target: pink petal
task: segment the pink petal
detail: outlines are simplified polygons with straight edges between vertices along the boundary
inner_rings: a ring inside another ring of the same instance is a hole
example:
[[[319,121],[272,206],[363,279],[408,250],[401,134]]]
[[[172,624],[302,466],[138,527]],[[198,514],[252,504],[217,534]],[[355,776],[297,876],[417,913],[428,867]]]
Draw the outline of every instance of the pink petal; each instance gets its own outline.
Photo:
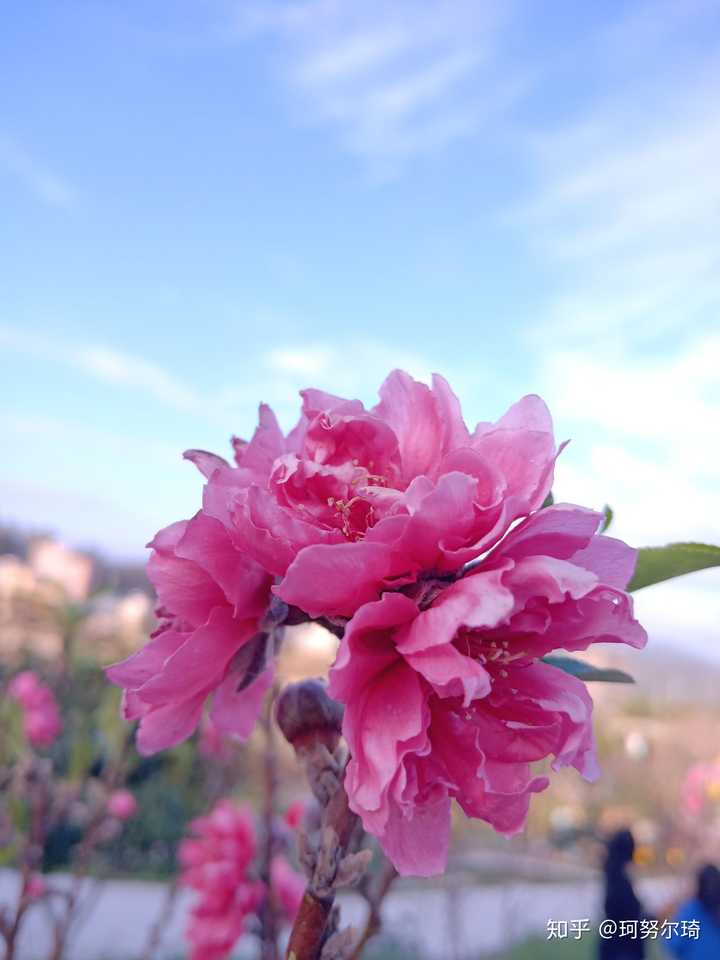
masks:
[[[558,504],[539,511],[522,522],[505,537],[494,551],[492,556],[512,557],[515,561],[527,556],[539,555],[550,556],[559,559],[570,559],[589,544],[603,518],[601,514],[581,507],[565,504]]]
[[[483,570],[464,577],[452,584],[440,594],[430,607],[420,613],[411,625],[407,634],[397,646],[405,655],[451,642],[460,627],[464,626],[473,629],[495,627],[511,613],[513,608],[513,595],[503,584],[502,580],[509,563],[487,571]]]
[[[440,697],[461,697],[466,705],[476,698],[484,697],[491,689],[490,676],[479,662],[462,654],[452,645],[438,646],[415,653],[406,655],[405,659],[416,672],[425,678]]]
[[[401,875],[422,876],[426,877],[442,874],[446,869],[451,830],[450,801],[446,796],[430,804],[417,805],[406,813],[396,805],[392,806],[386,832],[379,839],[386,854]]]
[[[400,659],[396,649],[393,628],[410,623],[418,614],[417,605],[407,597],[399,593],[386,593],[380,600],[361,607],[346,627],[335,662],[329,673],[329,696],[346,703],[362,690],[375,676]]]
[[[633,575],[637,560],[638,552],[619,539],[599,535],[592,538],[585,548],[575,553],[572,557],[572,562],[596,574],[601,583],[624,590]]]
[[[236,673],[229,672],[214,694],[211,715],[212,721],[221,732],[235,735],[243,740],[247,739],[254,729],[261,712],[266,692],[273,684],[275,672],[274,663],[262,671],[256,679],[241,691],[237,690],[240,679]]]
[[[432,475],[439,463],[443,452],[444,431],[434,396],[426,385],[414,380],[405,372],[396,369],[385,380],[379,391],[381,401],[371,412],[388,423],[397,437],[402,467],[402,476],[406,483],[422,473]]]
[[[358,400],[348,400],[315,388],[309,388],[299,391],[303,402],[302,407],[304,416],[309,421],[323,413],[332,411],[350,415],[362,415],[365,411],[362,403]]]
[[[141,649],[124,660],[111,665],[104,670],[110,681],[119,686],[127,688],[136,688],[140,686],[161,670],[167,659],[171,656],[187,641],[189,634],[172,629],[164,629],[159,632]]]
[[[142,686],[141,693],[143,699],[149,703],[157,705],[169,700],[186,699],[202,691],[206,691],[218,683],[234,654],[256,634],[257,629],[255,621],[236,621],[227,607],[218,607],[213,610],[206,624],[196,629],[176,652],[165,661],[161,672],[154,675]]]
[[[196,449],[191,449],[183,452],[183,458],[193,463],[202,474],[208,479],[219,469],[230,467],[225,459],[213,453],[207,451]]]
[[[249,556],[275,576],[283,576],[292,562],[305,547],[324,543],[345,542],[342,533],[335,529],[327,529],[305,519],[290,508],[281,506],[268,490],[253,486],[235,500],[231,513],[237,539]]]
[[[443,450],[447,451],[466,446],[470,440],[470,435],[463,418],[459,400],[443,376],[436,374],[432,374],[432,391],[442,426],[443,440]]]
[[[517,516],[537,509],[542,503],[551,487],[556,452],[551,417],[544,402],[537,396],[531,395],[523,398],[511,407],[496,424],[481,423],[477,426],[472,439],[472,446],[502,471],[506,478],[508,495],[517,501]]]
[[[594,589],[598,582],[597,576],[585,569],[570,562],[549,556],[528,556],[517,561],[515,565],[505,576],[505,583],[512,593],[517,608],[522,609],[532,600],[538,598],[546,599],[551,605],[560,604],[567,598],[578,599],[587,595]]]
[[[155,550],[148,561],[147,573],[156,590],[160,605],[194,626],[198,626],[206,621],[213,607],[228,603],[218,584],[214,582],[208,574],[194,563],[177,557],[171,553]]]
[[[557,714],[562,724],[560,735],[553,751],[555,758],[553,770],[572,764],[587,780],[595,780],[599,774],[592,727],[592,700],[584,684],[576,678],[548,664],[537,662],[513,671],[507,685],[520,690],[516,698],[527,700],[540,709]]]
[[[353,810],[376,810],[381,806],[385,794],[405,756],[424,748],[429,715],[425,705],[425,697],[419,676],[400,659],[393,664],[366,686],[359,699],[351,701],[346,708],[343,731],[351,748],[356,775],[349,778],[352,791]]]
[[[136,741],[137,750],[141,755],[146,756],[174,746],[188,738],[194,731],[199,723],[205,698],[204,692],[189,699],[172,702],[152,709],[141,718]]]
[[[208,573],[212,580],[219,585],[228,601],[234,606],[235,613],[239,618],[259,617],[267,606],[269,598],[270,578],[262,569],[234,546],[226,529],[219,521],[199,512],[189,523],[175,550],[176,556],[193,562]]]
[[[377,599],[380,591],[395,575],[393,556],[385,545],[364,540],[353,543],[309,546],[302,550],[290,566],[283,581],[274,591],[286,603],[297,606],[313,617],[330,616],[350,616],[363,604]],[[403,582],[411,580],[409,572]],[[403,581],[399,579],[394,581],[399,586]]]
[[[239,467],[265,477],[269,476],[274,460],[285,452],[285,441],[277,420],[271,408],[265,404],[261,404],[259,408],[259,424],[250,442],[243,447],[236,446],[236,461]]]

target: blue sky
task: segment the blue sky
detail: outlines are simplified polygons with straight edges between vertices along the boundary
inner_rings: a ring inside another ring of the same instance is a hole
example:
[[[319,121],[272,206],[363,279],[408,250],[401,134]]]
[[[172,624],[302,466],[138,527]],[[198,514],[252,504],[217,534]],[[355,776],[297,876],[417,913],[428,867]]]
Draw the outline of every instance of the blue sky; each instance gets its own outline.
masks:
[[[223,451],[230,433],[250,433],[259,399],[270,401],[289,426],[298,388],[311,383],[370,401],[387,370],[400,364],[421,377],[436,369],[452,380],[470,420],[493,418],[522,393],[539,391],[554,409],[559,437],[573,437],[557,472],[560,498],[616,509],[618,534],[638,544],[691,538],[720,541],[720,324],[720,113],[720,10],[714,1],[581,4],[446,2],[283,2],[66,0],[11,5],[0,36],[0,429],[5,453],[0,483],[2,519],[55,530],[72,543],[91,543],[119,556],[138,556],[155,528],[197,509],[200,482],[178,454],[191,445]],[[640,604],[665,638],[688,637],[696,647],[717,630],[717,573],[711,572],[648,592]]]

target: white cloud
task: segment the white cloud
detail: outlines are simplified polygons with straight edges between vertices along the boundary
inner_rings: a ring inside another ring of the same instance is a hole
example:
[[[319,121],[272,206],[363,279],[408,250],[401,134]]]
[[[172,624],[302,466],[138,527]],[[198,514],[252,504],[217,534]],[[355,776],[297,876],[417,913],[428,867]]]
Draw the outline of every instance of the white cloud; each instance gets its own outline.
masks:
[[[0,345],[26,355],[37,356],[76,368],[98,381],[109,384],[138,389],[167,405],[184,411],[203,407],[203,400],[199,393],[159,365],[142,357],[104,345],[96,344],[75,344],[43,334],[6,326],[0,328]]]
[[[420,379],[427,380],[431,373],[427,359],[412,351],[369,339],[361,340],[348,340],[340,345],[320,343],[285,347],[271,351],[265,356],[265,363],[269,369],[277,373],[305,376],[319,375],[329,382],[334,382],[337,388],[343,383],[365,394],[368,389],[375,389],[391,369],[399,367],[407,370]]]
[[[279,41],[284,78],[304,119],[334,126],[345,148],[387,173],[406,156],[432,150],[477,131],[491,114],[507,109],[521,89],[516,79],[499,72],[495,57],[500,35],[509,15],[509,8],[490,3],[481,5],[464,0],[426,6],[404,0],[389,5],[374,1],[358,5],[348,0],[306,0],[300,3],[282,3],[241,9],[240,21],[243,35],[265,29]]]
[[[586,348],[548,353],[544,360],[543,393],[554,413],[559,434],[574,439],[557,464],[555,488],[557,498],[598,508],[608,501],[615,511],[612,533],[638,546],[693,540],[720,544],[720,384],[716,375],[720,361],[720,337],[700,337],[672,355],[635,358]],[[638,593],[637,612],[653,639],[667,640],[705,653],[708,640],[718,637],[717,618],[720,571],[713,570]]]
[[[720,541],[720,386],[716,375],[720,364],[720,336],[701,337],[673,355],[631,359],[617,354],[578,349],[547,354],[544,369],[544,393],[563,432],[576,438],[558,464],[559,495],[597,506],[608,500],[616,509],[619,527],[632,542],[645,544],[693,538]]]
[[[142,390],[168,405],[180,409],[188,410],[201,405],[201,398],[195,390],[175,377],[159,365],[132,354],[102,345],[90,345],[69,349],[66,354],[69,360],[92,376],[104,382]]]
[[[68,210],[75,206],[77,199],[77,192],[72,184],[34,157],[30,155],[24,147],[12,138],[0,135],[0,166],[10,175],[18,180],[41,201],[51,207]]]
[[[326,346],[307,346],[309,347],[282,348],[271,351],[267,354],[266,361],[268,367],[273,371],[283,374],[300,374],[304,376],[311,376],[328,370],[332,363],[333,357],[333,351]]]
[[[559,436],[574,439],[557,464],[556,496],[598,508],[608,501],[615,510],[614,533],[633,544],[650,545],[692,539],[720,543],[720,337],[716,332],[720,304],[720,234],[716,226],[720,198],[720,128],[716,106],[720,90],[720,70],[715,51],[703,46],[703,17],[712,11],[704,0],[640,4],[577,47],[573,63],[590,63],[595,87],[602,96],[583,97],[581,117],[561,119],[554,131],[527,136],[528,156],[536,178],[536,191],[512,217],[545,269],[551,287],[546,308],[527,336],[537,353],[541,390],[555,415]],[[638,611],[654,639],[665,639],[704,651],[707,639],[717,636],[717,594],[720,570],[655,587],[638,595]]]
[[[716,158],[720,150],[720,127],[716,107],[720,91],[720,71],[712,60],[675,73],[671,84],[661,77],[589,106],[580,122],[568,123],[551,135],[538,136],[531,142],[539,181],[537,195],[525,205],[515,221],[528,232],[535,250],[557,274],[559,286],[549,310],[550,322],[542,330],[567,338],[605,340],[619,333],[628,344],[656,338],[659,333],[702,325],[720,308],[720,234],[717,228],[717,210],[720,203],[720,174]]]
[[[200,389],[151,360],[104,344],[71,342],[42,333],[0,326],[0,347],[68,366],[101,383],[138,391],[173,409],[194,413],[226,429],[252,430],[258,402],[268,402],[288,429],[297,419],[299,407],[298,391],[309,385],[341,395],[373,401],[378,387],[391,369],[401,367],[420,379],[429,380],[432,370],[426,358],[412,351],[374,340],[348,340],[341,344],[327,343],[290,344],[270,350],[263,355],[246,357],[243,375],[237,382],[208,392]]]

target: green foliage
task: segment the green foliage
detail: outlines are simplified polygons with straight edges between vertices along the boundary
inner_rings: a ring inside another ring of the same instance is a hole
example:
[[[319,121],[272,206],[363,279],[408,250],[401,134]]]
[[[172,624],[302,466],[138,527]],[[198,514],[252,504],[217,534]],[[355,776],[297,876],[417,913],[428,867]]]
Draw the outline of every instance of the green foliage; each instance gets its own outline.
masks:
[[[602,533],[606,532],[611,525],[613,521],[614,517],[614,511],[610,506],[606,504],[603,509],[604,519],[600,531]]]
[[[131,874],[157,878],[167,876],[175,869],[175,851],[187,828],[188,821],[202,812],[208,804],[208,772],[204,761],[199,755],[195,739],[153,757],[140,757],[134,748],[132,727],[120,716],[120,691],[108,683],[101,667],[96,661],[76,655],[68,668],[28,661],[13,667],[12,674],[23,668],[34,668],[53,689],[61,710],[64,730],[46,754],[52,759],[55,777],[77,792],[80,804],[101,789],[98,781],[124,753],[125,783],[138,800],[138,814],[125,824],[116,838],[102,846],[93,859],[93,869],[109,875]],[[43,870],[66,869],[84,833],[84,822],[70,805],[66,816],[59,820],[48,833],[43,850]],[[8,697],[0,697],[0,765],[13,766],[26,749],[22,726],[22,711]],[[17,829],[24,833],[29,825],[29,806],[23,797],[11,793],[3,799],[4,809]],[[0,853],[0,866],[13,865],[18,851],[8,844]]]
[[[611,668],[598,668],[585,662],[570,657],[550,655],[542,658],[544,662],[561,670],[585,682],[594,681],[599,681],[617,683],[634,683],[632,676],[622,670]]]
[[[660,582],[703,569],[720,566],[720,547],[706,544],[689,542],[669,544],[663,547],[647,547],[640,550],[634,575],[627,589],[633,591]]]
[[[550,491],[541,505],[541,509],[554,505],[555,499],[554,501],[554,496],[552,491]]]

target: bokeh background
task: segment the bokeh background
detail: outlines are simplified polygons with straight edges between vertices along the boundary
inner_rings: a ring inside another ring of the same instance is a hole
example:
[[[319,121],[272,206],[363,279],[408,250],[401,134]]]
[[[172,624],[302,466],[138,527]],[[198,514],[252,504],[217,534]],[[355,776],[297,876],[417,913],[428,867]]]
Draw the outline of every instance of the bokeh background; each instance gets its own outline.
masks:
[[[575,3],[306,0],[260,3],[225,0],[39,0],[5,6],[0,27],[0,429],[0,653],[7,668],[71,657],[90,671],[140,644],[151,624],[152,606],[142,568],[145,544],[159,527],[196,512],[202,479],[179,455],[189,446],[225,453],[230,434],[250,435],[260,400],[271,403],[286,428],[295,420],[299,389],[309,384],[371,403],[386,372],[399,365],[421,379],[438,370],[452,382],[470,422],[493,419],[525,392],[541,393],[554,414],[558,439],[572,438],[557,467],[555,498],[615,510],[613,532],[638,546],[688,539],[720,543],[720,165],[720,7],[711,0]],[[682,783],[693,763],[713,758],[720,712],[719,571],[710,570],[638,593],[636,605],[652,641],[644,654],[601,653],[592,659],[628,668],[639,681],[633,688],[594,688],[606,778],[592,790],[565,776],[537,801],[526,836],[510,843],[461,824],[463,857],[441,890],[433,930],[443,957],[480,956],[458,889],[470,904],[479,884],[497,896],[484,946],[495,951],[525,936],[525,884],[547,880],[537,920],[565,902],[568,876],[596,910],[597,836],[620,823],[633,824],[657,903],[673,899],[700,853],[718,840],[717,796],[700,824],[681,816]],[[121,877],[167,876],[184,822],[203,805],[199,786],[180,802],[176,788],[191,761],[182,756],[145,782],[144,818],[110,857],[109,872]],[[328,639],[305,631],[290,650],[287,675],[321,667],[333,653]],[[181,806],[171,817],[157,817],[157,797],[171,793]],[[111,713],[100,683],[87,710]],[[470,930],[451,947],[444,928]]]

